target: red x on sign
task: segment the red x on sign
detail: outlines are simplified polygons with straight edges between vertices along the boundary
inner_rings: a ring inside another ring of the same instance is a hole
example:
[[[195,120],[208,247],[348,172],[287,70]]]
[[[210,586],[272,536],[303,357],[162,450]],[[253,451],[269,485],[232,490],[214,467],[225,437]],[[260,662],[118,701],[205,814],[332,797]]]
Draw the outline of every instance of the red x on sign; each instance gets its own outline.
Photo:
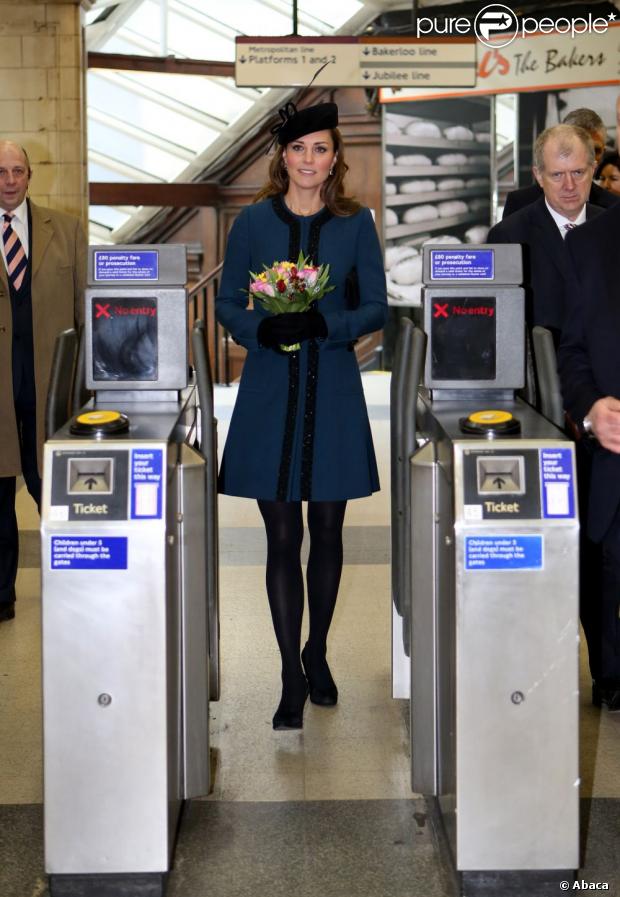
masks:
[[[442,304],[434,303],[434,312],[433,317],[438,318],[443,317],[448,318],[448,303]]]
[[[109,311],[110,303],[103,305],[99,303],[95,303],[96,307],[96,313],[95,318],[97,319],[101,317],[111,318]]]

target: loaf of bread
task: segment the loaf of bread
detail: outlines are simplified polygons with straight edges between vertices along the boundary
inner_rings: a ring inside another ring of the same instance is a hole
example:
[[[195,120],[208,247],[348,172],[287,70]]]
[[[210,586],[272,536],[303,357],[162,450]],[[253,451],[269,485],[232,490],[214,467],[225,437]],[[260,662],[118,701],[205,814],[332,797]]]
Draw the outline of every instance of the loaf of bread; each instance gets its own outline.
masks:
[[[391,280],[397,284],[411,284],[416,283],[422,280],[422,256],[418,255],[398,262],[392,266],[389,272]]]
[[[426,178],[420,178],[422,179],[400,181],[400,193],[405,194],[411,194],[427,192],[431,192],[436,190],[436,184],[434,180]]]
[[[398,156],[395,161],[397,166],[429,166],[433,164],[431,158],[423,154],[404,154]]]
[[[474,140],[474,134],[472,130],[462,125],[456,125],[454,126],[450,126],[444,129],[444,136],[451,140]]]
[[[418,250],[414,247],[406,245],[398,245],[396,246],[390,246],[385,249],[384,260],[385,258],[385,270],[390,271],[393,266],[399,262],[419,255]]]
[[[434,122],[426,121],[414,121],[404,129],[405,134],[418,137],[434,138],[441,137],[441,132],[439,127]]]
[[[430,204],[421,204],[423,205],[414,206],[406,210],[403,216],[403,222],[408,224],[426,221],[435,220],[439,217],[439,213],[436,207]]]
[[[465,185],[465,181],[461,178],[442,178],[437,181],[437,189],[441,191],[456,190],[463,189]]]
[[[468,209],[467,203],[461,200],[450,200],[439,203],[438,210],[439,217],[446,218],[462,214],[467,213]]]
[[[463,153],[445,153],[437,156],[436,160],[436,164],[442,166],[459,166],[467,164],[467,156]]]
[[[388,305],[415,306],[421,305],[421,291],[423,286],[421,282],[409,285],[402,285],[393,283],[388,276],[386,279],[388,299]]]
[[[487,238],[489,227],[485,225],[474,225],[465,232],[465,240],[469,243],[484,243]]]
[[[442,234],[435,236],[431,237],[424,241],[422,245],[432,244],[436,243],[441,244],[461,244],[462,241],[457,237],[453,235],[447,234]]]

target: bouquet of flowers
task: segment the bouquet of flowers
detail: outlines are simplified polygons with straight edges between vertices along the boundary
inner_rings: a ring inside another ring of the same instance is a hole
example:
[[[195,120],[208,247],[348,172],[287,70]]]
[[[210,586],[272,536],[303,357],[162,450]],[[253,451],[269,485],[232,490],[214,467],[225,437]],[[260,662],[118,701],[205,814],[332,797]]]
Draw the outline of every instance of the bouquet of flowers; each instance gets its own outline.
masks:
[[[259,301],[266,310],[273,314],[308,311],[312,305],[335,287],[328,285],[329,273],[329,265],[310,265],[301,251],[297,263],[286,261],[273,263],[271,267],[263,266],[264,270],[259,274],[250,271],[251,280],[248,292],[253,299]],[[279,347],[284,351],[295,351],[300,349],[300,343]]]

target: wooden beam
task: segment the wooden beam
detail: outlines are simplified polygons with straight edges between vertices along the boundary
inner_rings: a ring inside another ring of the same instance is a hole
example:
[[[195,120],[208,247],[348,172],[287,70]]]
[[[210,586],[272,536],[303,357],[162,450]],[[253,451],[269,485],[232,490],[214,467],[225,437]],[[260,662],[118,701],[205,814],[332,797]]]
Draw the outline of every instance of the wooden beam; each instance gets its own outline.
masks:
[[[87,54],[89,69],[111,69],[121,71],[125,70],[174,74],[227,77],[234,77],[235,63],[208,60],[176,58],[172,56],[162,57],[154,57],[139,55],[98,52],[92,51]]]
[[[91,205],[124,206],[182,207],[187,208],[205,206],[216,206],[220,198],[220,190],[218,184],[211,182],[185,183],[129,183],[89,182],[89,199]]]

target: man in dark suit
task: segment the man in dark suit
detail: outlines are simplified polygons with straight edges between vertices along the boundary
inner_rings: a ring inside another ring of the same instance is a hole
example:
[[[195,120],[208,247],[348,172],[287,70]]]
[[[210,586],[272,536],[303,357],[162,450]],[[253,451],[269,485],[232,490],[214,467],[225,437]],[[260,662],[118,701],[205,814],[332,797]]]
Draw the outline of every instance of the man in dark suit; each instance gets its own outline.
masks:
[[[570,279],[568,259],[564,239],[568,231],[589,219],[604,213],[602,209],[587,202],[594,170],[594,149],[587,131],[570,125],[559,125],[545,130],[537,139],[534,150],[534,174],[543,194],[540,198],[497,224],[490,231],[486,240],[490,243],[519,243],[523,246],[524,284],[526,295],[526,322],[530,330],[535,324],[551,329],[557,346],[564,317],[564,298]]]
[[[600,116],[592,110],[586,109],[577,109],[567,115],[563,123],[582,128],[588,132],[593,142],[596,165],[601,160],[604,151],[606,142],[606,128]],[[505,218],[520,209],[539,199],[543,194],[542,189],[536,181],[534,184],[512,191],[507,195],[502,217]],[[608,208],[620,201],[620,197],[615,196],[592,182],[588,199],[591,204],[604,208]]]
[[[41,495],[41,470],[45,407],[55,338],[60,331],[74,326],[81,319],[86,270],[86,239],[80,222],[69,215],[36,205],[26,197],[32,171],[25,150],[11,141],[0,141],[0,546],[0,623],[15,617],[15,583],[18,560],[18,531],[15,511],[16,475],[22,474],[29,492],[39,506]]]
[[[602,548],[602,588],[594,592],[589,632],[584,620],[593,678],[593,704],[607,704],[610,710],[620,710],[620,314],[620,293],[617,256],[620,243],[620,204],[570,234],[566,248],[572,262],[573,276],[568,296],[567,312],[559,355],[559,368],[565,407],[582,434],[581,443],[588,448],[591,456],[591,477],[589,487],[587,523],[588,536]]]

